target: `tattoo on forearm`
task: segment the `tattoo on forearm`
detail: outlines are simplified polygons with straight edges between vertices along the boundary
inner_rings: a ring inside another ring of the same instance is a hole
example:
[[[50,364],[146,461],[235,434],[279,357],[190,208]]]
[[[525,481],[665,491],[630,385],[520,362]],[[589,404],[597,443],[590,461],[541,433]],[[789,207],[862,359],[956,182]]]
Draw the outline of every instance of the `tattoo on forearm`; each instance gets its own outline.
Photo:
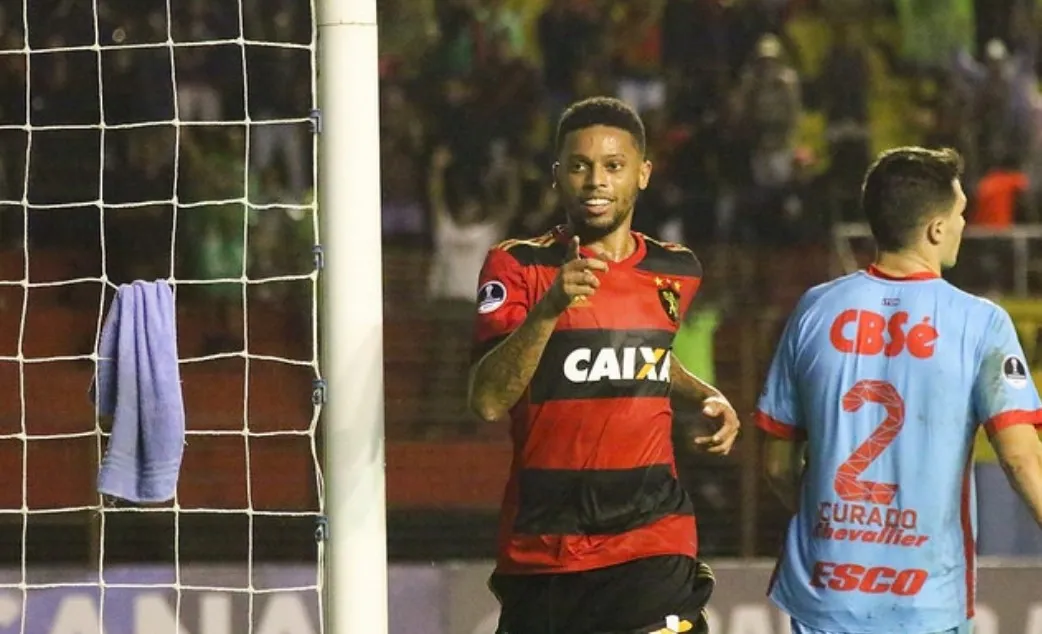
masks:
[[[548,320],[539,320],[532,322],[525,322],[483,360],[475,377],[474,392],[486,395],[486,399],[493,401],[499,408],[508,409],[516,403],[528,386],[537,368],[547,342],[553,331],[554,323]]]

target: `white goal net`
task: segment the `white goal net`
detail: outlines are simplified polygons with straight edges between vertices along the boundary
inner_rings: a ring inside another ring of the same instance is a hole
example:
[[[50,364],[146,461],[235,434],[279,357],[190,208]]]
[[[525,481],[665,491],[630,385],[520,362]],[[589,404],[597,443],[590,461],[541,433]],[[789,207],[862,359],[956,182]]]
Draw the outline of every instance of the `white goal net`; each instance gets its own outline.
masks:
[[[322,631],[323,490],[316,430],[324,392],[318,365],[317,282],[323,261],[315,205],[315,8],[306,0],[13,0],[0,3],[0,472],[0,634],[316,634]],[[165,280],[175,291],[180,369],[187,430],[177,494],[170,503],[139,505],[100,498],[95,484],[109,434],[88,398],[102,324],[120,283]]]

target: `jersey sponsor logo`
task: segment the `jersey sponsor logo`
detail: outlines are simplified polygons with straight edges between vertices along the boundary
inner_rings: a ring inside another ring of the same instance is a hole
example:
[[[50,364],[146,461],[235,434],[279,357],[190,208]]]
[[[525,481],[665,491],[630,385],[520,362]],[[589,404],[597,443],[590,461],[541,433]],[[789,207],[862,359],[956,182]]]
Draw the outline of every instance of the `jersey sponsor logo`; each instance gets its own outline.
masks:
[[[662,398],[670,396],[670,352],[673,340],[673,330],[661,329],[590,329],[558,329],[551,335],[530,383],[529,403],[538,405],[550,401],[564,401],[627,398]],[[662,323],[661,314],[651,313],[650,318]],[[650,310],[659,311],[658,306],[651,306]],[[590,310],[599,310],[595,305]]]
[[[825,588],[839,592],[850,592],[854,591],[870,594],[881,594],[888,593],[900,596],[914,596],[920,592],[928,577],[927,571],[915,568],[900,570],[885,566],[868,567],[852,563],[838,563],[826,561],[819,561],[814,564],[809,585],[819,588]]]
[[[939,333],[929,322],[929,317],[924,317],[917,323],[909,324],[910,318],[908,311],[897,311],[888,317],[870,310],[847,309],[843,311],[833,320],[830,330],[830,340],[834,348],[842,353],[872,356],[882,354],[888,357],[894,357],[906,352],[915,358],[926,359],[933,356]]]
[[[1021,389],[1027,386],[1029,378],[1026,364],[1018,355],[1009,355],[1004,358],[1002,366],[1002,373],[1004,381],[1017,389]]]
[[[612,381],[628,380],[669,382],[670,378],[670,356],[667,349],[642,346],[643,347],[603,348],[599,349],[577,348],[567,355],[563,363],[564,377],[573,383],[593,383],[607,380]]]
[[[815,538],[839,541],[868,543],[913,548],[920,548],[930,537],[918,533],[918,516],[915,510],[872,505],[852,504],[837,502],[819,502],[817,521],[812,533]]]
[[[478,292],[477,303],[477,309],[480,314],[488,314],[500,308],[505,302],[507,298],[507,290],[504,284],[495,280],[491,280],[482,285]]]

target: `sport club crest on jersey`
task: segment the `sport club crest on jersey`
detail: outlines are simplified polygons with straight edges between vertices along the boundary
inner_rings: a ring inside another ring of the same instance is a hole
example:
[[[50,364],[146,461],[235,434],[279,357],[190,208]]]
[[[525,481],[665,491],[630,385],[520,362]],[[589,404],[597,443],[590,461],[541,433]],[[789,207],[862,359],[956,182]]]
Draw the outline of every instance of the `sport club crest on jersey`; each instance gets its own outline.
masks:
[[[679,281],[663,278],[656,277],[655,281],[657,288],[658,297],[663,308],[670,320],[675,323],[679,322],[680,298],[680,291],[681,285]]]

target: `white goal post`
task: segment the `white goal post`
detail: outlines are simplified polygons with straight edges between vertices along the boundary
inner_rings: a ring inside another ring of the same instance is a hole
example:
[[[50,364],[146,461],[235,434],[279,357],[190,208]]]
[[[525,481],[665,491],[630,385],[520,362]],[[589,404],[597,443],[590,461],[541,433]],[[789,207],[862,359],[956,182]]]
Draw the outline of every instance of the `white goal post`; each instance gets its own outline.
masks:
[[[385,634],[388,630],[384,448],[383,333],[376,0],[320,0],[317,7],[320,122],[319,147],[319,214],[327,243],[322,287],[321,314],[324,372],[329,387],[324,413],[326,504],[329,522],[326,608],[329,634]]]

